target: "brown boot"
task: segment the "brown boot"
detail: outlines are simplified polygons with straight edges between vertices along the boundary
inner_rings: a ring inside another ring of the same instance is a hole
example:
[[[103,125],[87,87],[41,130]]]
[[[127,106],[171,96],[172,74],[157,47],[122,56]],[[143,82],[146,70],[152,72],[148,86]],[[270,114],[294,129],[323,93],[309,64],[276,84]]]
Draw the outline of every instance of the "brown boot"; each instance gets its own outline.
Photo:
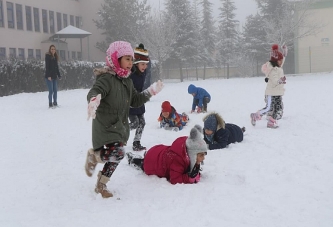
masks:
[[[98,176],[98,178],[95,190],[96,194],[101,193],[102,197],[105,198],[113,197],[113,194],[109,191],[108,190],[106,185],[110,178],[103,175],[101,171],[99,171]]]
[[[99,163],[103,163],[100,157],[100,151],[96,151],[96,153],[93,149],[89,149],[87,153],[87,156],[85,165],[85,169],[87,176],[91,177],[93,174],[95,170],[97,164]]]

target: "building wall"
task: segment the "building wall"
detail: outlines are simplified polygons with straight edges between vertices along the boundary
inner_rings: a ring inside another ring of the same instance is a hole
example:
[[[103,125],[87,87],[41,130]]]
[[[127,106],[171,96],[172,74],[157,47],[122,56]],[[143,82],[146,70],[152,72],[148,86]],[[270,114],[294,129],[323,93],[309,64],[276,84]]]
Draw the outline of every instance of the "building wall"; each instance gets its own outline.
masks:
[[[318,34],[310,36],[305,37],[297,41],[295,47],[295,67],[296,73],[308,73],[329,71],[333,71],[333,63],[332,65],[333,57],[333,0],[326,0],[314,4],[312,9],[310,9],[311,16],[310,21],[312,20],[317,21],[324,25],[324,26]]]
[[[58,51],[63,50],[67,51],[63,53],[65,60],[76,59],[82,54],[81,59],[88,60],[88,38],[82,39],[82,53],[80,47],[80,39],[61,39],[67,43],[59,42],[52,42],[47,40],[55,33],[50,31],[50,11],[54,12],[54,32],[64,28],[64,14],[67,14],[67,23],[70,24],[72,15],[74,20],[74,25],[93,34],[89,38],[89,56],[91,61],[101,61],[106,55],[95,47],[96,42],[104,39],[96,27],[92,20],[98,18],[96,13],[103,0],[96,0],[92,1],[88,0],[34,0],[32,4],[25,0],[0,0],[0,6],[3,6],[0,10],[0,58],[6,57],[10,57],[10,48],[16,48],[16,57],[28,58],[28,49],[33,50],[33,57],[44,59],[44,55],[48,50],[49,45],[53,44],[57,47]],[[26,18],[27,14],[26,6],[30,6],[32,13],[32,31],[28,31],[27,20]],[[40,31],[35,31],[34,14],[34,8],[38,9],[39,17]],[[47,10],[47,32],[43,32],[43,19],[42,10]],[[58,30],[57,13],[61,15],[61,26]],[[13,11],[7,10],[8,2],[13,4]],[[10,28],[11,16],[13,12],[14,28]],[[20,17],[18,11],[21,5],[22,11],[22,20],[19,20]],[[24,56],[18,54],[24,48]],[[36,55],[39,51],[41,56]],[[23,23],[17,23],[21,21]]]

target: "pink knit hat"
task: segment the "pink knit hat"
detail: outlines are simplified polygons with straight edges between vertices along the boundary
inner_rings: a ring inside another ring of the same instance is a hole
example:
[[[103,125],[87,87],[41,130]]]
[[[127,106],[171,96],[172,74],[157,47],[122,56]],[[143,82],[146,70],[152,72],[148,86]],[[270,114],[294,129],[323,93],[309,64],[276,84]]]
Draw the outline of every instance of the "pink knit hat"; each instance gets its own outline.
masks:
[[[119,64],[118,59],[124,56],[128,55],[133,57],[134,59],[134,53],[130,43],[123,41],[117,41],[112,43],[111,43],[109,47],[106,52],[106,65],[108,66],[116,72],[119,77],[127,78],[130,74],[131,72],[132,71],[121,68]]]

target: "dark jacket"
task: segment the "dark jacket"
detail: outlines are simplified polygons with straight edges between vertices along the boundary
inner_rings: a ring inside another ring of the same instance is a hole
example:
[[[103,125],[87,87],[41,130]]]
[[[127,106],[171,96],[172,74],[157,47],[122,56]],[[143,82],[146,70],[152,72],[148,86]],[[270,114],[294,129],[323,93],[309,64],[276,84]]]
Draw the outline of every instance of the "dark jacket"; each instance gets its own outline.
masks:
[[[58,64],[58,62],[56,58],[51,56],[49,53],[46,53],[45,56],[45,78],[51,77],[52,79],[56,79],[61,77],[60,74]]]
[[[234,124],[226,123],[224,121],[220,115],[216,113],[211,113],[217,116],[216,117],[218,124],[217,129],[214,133],[212,140],[210,141],[207,137],[204,132],[204,139],[207,144],[209,144],[209,148],[210,150],[226,148],[230,143],[234,143],[243,141],[243,134],[242,129],[238,126]],[[204,118],[204,122],[206,120],[209,115],[208,115]]]
[[[91,89],[88,93],[87,98],[88,104],[92,97],[95,97],[99,94],[101,94],[101,100],[96,112],[96,117],[92,122],[92,132],[93,148],[97,149],[107,144],[118,142],[126,143],[128,140],[130,132],[128,118],[130,106],[138,107],[141,106],[152,96],[147,92],[138,93],[134,87],[131,78],[121,78],[117,76],[115,72],[107,70],[103,68],[101,69],[95,69],[94,72],[96,76],[96,81]]]
[[[132,79],[134,87],[138,93],[142,92],[143,90],[144,85],[146,76],[146,71],[145,71],[142,73],[138,70],[136,66],[134,66],[134,71],[131,73],[130,78]],[[129,113],[131,115],[141,115],[145,113],[145,105],[143,105],[137,108],[130,108]]]

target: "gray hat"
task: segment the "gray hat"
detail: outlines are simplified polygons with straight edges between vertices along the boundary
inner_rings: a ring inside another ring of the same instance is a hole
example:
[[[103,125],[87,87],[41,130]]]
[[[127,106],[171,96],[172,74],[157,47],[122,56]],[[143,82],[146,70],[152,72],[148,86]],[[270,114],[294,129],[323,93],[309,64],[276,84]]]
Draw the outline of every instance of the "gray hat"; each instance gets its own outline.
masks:
[[[206,143],[203,138],[202,129],[203,128],[199,125],[195,125],[191,130],[190,135],[187,139],[186,142],[187,152],[189,156],[190,160],[190,170],[191,172],[196,162],[197,156],[198,153],[207,152],[207,147]]]

